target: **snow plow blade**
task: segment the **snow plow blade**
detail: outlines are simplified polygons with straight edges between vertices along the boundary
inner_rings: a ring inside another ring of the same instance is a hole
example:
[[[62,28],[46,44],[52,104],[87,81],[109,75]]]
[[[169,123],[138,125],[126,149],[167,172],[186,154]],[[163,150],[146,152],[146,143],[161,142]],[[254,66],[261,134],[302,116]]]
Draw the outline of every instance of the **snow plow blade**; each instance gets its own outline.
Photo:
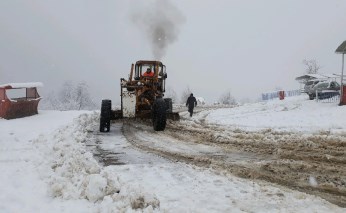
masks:
[[[167,113],[167,119],[170,119],[174,121],[179,121],[180,119],[180,117],[179,113],[175,112],[177,113],[171,112],[169,113]]]

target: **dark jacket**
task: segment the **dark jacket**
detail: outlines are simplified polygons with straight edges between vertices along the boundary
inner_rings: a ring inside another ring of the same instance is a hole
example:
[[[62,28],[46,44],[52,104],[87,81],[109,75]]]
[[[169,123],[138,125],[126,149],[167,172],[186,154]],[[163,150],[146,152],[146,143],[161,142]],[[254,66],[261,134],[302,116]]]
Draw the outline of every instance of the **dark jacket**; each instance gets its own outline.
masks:
[[[190,95],[188,99],[187,98],[186,106],[188,106],[188,107],[193,109],[196,105],[197,107],[197,102],[195,97],[191,95]]]

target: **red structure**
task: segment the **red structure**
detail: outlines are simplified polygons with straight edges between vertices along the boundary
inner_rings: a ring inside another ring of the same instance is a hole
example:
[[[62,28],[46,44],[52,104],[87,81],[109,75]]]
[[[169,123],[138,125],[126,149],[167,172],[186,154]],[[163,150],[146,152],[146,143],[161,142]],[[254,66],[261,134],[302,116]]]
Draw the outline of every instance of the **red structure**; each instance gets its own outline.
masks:
[[[285,92],[283,91],[279,91],[279,98],[280,100],[284,100],[285,94]]]
[[[35,83],[13,83],[2,85],[0,85],[0,117],[6,119],[11,119],[24,117],[33,115],[38,113],[38,104],[41,98],[37,91],[37,87],[42,87],[44,84],[37,82]],[[13,98],[9,98],[7,94],[10,90],[16,90],[20,89],[25,90],[26,93],[25,97]]]
[[[341,106],[346,104],[346,100],[344,91],[345,92],[346,92],[344,84],[344,56],[346,52],[346,41],[344,41],[335,51],[335,53],[342,54],[342,64],[341,81],[341,89],[340,104],[338,105],[342,105]]]
[[[346,105],[346,87],[344,84],[341,88],[340,104],[341,105]]]

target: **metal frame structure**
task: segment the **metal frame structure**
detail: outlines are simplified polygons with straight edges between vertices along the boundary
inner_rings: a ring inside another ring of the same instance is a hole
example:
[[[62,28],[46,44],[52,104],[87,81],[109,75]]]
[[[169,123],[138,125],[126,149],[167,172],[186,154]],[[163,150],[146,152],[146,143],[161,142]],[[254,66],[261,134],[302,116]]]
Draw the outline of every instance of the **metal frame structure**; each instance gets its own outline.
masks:
[[[8,84],[0,86],[0,117],[6,119],[11,119],[24,117],[33,115],[38,113],[38,104],[41,99],[40,95],[38,94],[36,86],[40,86],[40,84]],[[26,89],[26,97],[14,98],[12,99],[7,96],[6,92],[13,89]]]
[[[341,85],[340,83],[341,90],[340,101],[340,105],[344,105],[346,104],[346,100],[343,99],[346,99],[344,96],[345,95],[344,92],[343,75],[344,77],[344,56],[346,52],[346,41],[344,41],[335,51],[335,53],[340,54],[342,54],[342,64],[341,81]]]

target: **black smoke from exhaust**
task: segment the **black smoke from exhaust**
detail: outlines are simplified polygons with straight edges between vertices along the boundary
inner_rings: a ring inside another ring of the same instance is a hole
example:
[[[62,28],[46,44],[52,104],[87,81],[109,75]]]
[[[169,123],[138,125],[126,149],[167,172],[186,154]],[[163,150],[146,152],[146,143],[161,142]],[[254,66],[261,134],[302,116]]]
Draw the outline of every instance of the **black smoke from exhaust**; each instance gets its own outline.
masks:
[[[157,60],[161,60],[164,55],[166,54],[168,46],[178,40],[180,26],[185,22],[185,18],[178,8],[173,5],[170,1],[166,0],[157,0],[151,4],[144,8],[141,8],[140,11],[135,12],[132,16],[132,20],[135,25],[142,31],[149,41],[151,46],[153,55]]]

